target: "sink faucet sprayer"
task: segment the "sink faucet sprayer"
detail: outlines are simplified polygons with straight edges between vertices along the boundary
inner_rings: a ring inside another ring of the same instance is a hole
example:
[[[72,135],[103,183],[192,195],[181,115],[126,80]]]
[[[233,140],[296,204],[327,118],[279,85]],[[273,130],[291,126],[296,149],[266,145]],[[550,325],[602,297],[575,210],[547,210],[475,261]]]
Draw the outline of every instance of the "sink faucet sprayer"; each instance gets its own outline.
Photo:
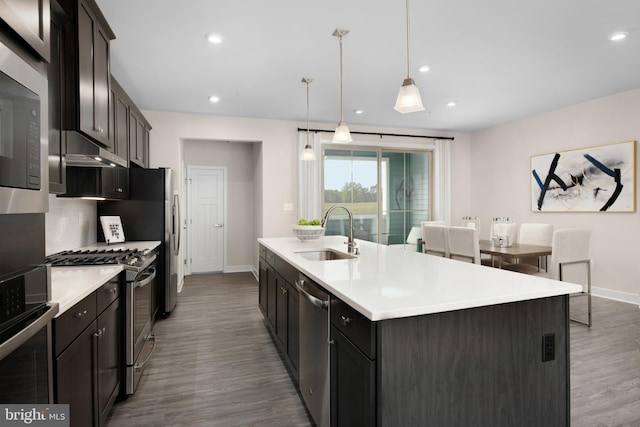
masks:
[[[348,239],[347,243],[348,247],[348,253],[352,253],[355,255],[359,255],[359,248],[357,248],[356,243],[353,236],[353,216],[351,211],[344,206],[340,205],[334,205],[328,209],[321,223],[324,228],[330,214],[334,209],[338,208],[342,208],[347,212],[349,220],[348,235]]]

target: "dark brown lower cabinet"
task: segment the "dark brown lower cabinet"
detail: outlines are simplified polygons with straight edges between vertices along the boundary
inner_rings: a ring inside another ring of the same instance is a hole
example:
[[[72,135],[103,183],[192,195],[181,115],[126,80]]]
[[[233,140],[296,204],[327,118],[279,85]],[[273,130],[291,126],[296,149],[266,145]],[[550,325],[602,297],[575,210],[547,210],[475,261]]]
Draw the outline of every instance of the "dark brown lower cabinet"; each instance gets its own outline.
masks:
[[[288,295],[287,304],[287,342],[286,351],[293,368],[294,374],[296,377],[299,369],[299,316],[298,312],[299,306],[299,293],[295,285],[287,282]]]
[[[54,402],[70,404],[70,425],[83,427],[92,426],[104,426],[110,411],[120,393],[123,364],[122,329],[123,314],[121,300],[118,296],[120,288],[119,277],[96,291],[54,320]],[[99,313],[96,318],[96,306]],[[116,297],[112,300],[105,299]]]
[[[122,336],[121,332],[122,318],[121,300],[119,299],[113,303],[98,317],[97,322],[98,329],[97,334],[97,372],[98,380],[97,384],[98,426],[104,425],[111,409],[117,398],[120,392],[120,384],[122,364],[121,362],[122,348]]]
[[[95,335],[97,321],[94,320],[72,343],[63,353],[56,358],[55,365],[55,371],[56,403],[70,404],[70,426],[90,426],[95,425],[94,414],[94,398],[95,378],[94,374],[95,358]]]
[[[266,262],[262,259],[260,259],[259,264],[259,307],[265,317],[267,314],[267,291],[268,273],[267,266]]]
[[[259,269],[259,306],[264,315],[267,328],[272,335],[288,366],[296,386],[298,381],[299,355],[299,344],[298,307],[299,297],[295,282],[298,276],[298,271],[273,253],[261,245],[260,250]]]
[[[331,352],[331,426],[375,426],[375,400],[376,396],[375,377],[375,361],[371,360],[340,332],[336,327],[331,326],[331,337],[332,341]]]

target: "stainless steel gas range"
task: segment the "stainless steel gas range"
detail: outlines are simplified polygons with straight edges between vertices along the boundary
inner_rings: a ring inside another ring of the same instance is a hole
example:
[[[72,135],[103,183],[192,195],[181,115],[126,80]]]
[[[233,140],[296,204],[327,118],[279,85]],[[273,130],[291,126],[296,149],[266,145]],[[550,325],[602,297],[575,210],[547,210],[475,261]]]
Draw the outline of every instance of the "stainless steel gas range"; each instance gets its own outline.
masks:
[[[125,272],[126,289],[125,294],[125,349],[126,375],[125,382],[127,395],[133,394],[139,382],[146,364],[150,358],[155,346],[155,337],[152,331],[152,310],[157,269],[156,264],[157,253],[153,250],[146,249],[142,250],[121,248],[115,249],[92,249],[65,251],[48,256],[45,261],[55,267],[74,267],[90,265],[123,265]]]

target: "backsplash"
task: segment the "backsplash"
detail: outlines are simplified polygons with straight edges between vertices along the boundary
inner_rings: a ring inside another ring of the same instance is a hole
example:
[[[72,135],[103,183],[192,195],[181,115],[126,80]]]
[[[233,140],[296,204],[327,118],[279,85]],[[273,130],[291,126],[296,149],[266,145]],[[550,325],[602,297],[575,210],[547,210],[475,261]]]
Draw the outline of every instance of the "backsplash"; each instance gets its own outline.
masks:
[[[59,198],[54,195],[49,195],[49,211],[45,216],[46,238],[45,251],[47,255],[59,252],[63,250],[72,249],[97,242],[97,227],[96,223],[97,209],[97,202],[89,200],[75,199]]]

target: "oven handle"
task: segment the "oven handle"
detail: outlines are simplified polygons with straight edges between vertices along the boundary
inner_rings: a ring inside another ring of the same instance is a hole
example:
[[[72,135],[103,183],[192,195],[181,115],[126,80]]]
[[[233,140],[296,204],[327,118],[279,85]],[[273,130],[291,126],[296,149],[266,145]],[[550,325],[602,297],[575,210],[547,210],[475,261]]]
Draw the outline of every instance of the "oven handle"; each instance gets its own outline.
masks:
[[[151,268],[148,270],[152,273],[147,273],[142,276],[147,276],[142,280],[135,280],[134,283],[134,287],[139,288],[139,287],[143,287],[149,284],[156,276],[156,270],[155,268]]]
[[[144,339],[147,341],[153,341],[153,344],[151,350],[145,359],[145,360],[140,363],[137,363],[134,365],[134,369],[142,369],[144,366],[149,360],[155,349],[156,343],[156,338],[154,334],[150,334]]]
[[[49,303],[48,305],[49,309],[35,321],[22,330],[5,342],[0,345],[0,360],[3,359],[25,343],[50,322],[59,311],[59,303]]]

